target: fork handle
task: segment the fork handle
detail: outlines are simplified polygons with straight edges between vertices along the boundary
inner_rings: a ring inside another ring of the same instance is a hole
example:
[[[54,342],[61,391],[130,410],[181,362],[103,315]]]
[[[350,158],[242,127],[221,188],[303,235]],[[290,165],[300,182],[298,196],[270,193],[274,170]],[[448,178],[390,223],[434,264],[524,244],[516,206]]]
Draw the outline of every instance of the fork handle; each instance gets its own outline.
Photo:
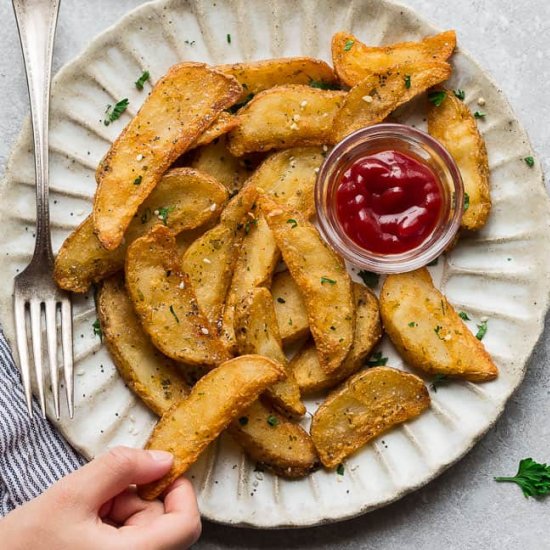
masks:
[[[12,0],[23,53],[27,83],[29,92],[34,145],[37,213],[35,250],[33,259],[38,258],[51,264],[53,260],[49,222],[48,140],[49,102],[53,46],[60,0]]]

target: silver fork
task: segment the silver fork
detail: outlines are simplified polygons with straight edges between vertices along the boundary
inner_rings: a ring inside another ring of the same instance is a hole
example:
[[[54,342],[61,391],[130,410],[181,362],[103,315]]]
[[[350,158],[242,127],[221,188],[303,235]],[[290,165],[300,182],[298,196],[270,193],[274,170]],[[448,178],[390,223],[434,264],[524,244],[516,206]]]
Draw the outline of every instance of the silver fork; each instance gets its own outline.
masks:
[[[45,323],[50,376],[56,418],[59,418],[59,381],[57,360],[58,338],[57,321],[60,316],[64,379],[70,418],[74,414],[73,399],[72,309],[69,295],[56,287],[52,276],[54,262],[51,243],[49,220],[48,139],[49,101],[53,46],[60,0],[12,0],[22,47],[29,93],[34,143],[37,217],[35,250],[31,262],[14,280],[14,307],[17,347],[28,412],[32,418],[31,366],[27,333],[27,311],[29,312],[32,355],[42,416],[45,417],[45,400],[43,362],[42,329],[44,317]]]

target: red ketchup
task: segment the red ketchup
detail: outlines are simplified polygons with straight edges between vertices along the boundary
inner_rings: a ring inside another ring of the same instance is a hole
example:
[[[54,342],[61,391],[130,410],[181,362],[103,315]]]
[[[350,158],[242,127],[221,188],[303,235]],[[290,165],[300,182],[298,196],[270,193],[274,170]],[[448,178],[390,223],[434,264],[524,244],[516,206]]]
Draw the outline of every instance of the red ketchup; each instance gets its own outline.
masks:
[[[416,248],[429,236],[436,226],[441,215],[443,203],[443,193],[439,180],[428,165],[414,157],[396,150],[385,150],[360,158],[353,163],[343,175],[336,191],[336,203],[338,219],[348,237],[361,247],[377,254],[400,254]]]

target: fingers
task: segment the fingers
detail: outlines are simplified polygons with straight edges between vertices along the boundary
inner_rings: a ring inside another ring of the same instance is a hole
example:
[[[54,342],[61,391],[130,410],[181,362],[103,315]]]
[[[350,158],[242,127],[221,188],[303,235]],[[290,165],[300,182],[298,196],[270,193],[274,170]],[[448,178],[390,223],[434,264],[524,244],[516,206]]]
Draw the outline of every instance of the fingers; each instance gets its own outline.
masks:
[[[60,484],[60,490],[77,504],[87,510],[96,512],[102,504],[122,492],[131,484],[144,484],[158,479],[168,472],[173,462],[173,455],[162,451],[149,451],[124,447],[117,447],[98,457],[85,466],[63,479]]]
[[[146,525],[156,517],[163,515],[165,510],[163,503],[157,500],[153,501],[145,501],[138,496],[135,488],[128,488],[112,500],[112,505],[110,513],[105,517],[118,525]]]

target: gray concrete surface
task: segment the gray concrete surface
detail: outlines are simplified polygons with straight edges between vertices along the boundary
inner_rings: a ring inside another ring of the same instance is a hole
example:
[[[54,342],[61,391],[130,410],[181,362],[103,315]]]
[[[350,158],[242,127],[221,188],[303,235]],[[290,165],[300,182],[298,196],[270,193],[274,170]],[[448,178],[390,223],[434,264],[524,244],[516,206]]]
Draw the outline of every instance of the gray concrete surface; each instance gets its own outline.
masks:
[[[203,535],[196,547],[206,549],[246,548],[433,549],[518,549],[529,550],[550,548],[550,499],[540,502],[524,499],[519,489],[514,486],[494,483],[492,476],[514,473],[520,458],[531,456],[540,461],[550,461],[550,424],[547,420],[550,406],[549,323],[530,361],[528,373],[523,384],[510,401],[503,416],[494,428],[463,460],[425,488],[386,508],[347,522],[316,528],[292,531],[259,531],[234,529],[208,523],[204,525]],[[546,0],[463,0],[451,3],[428,0],[408,0],[404,2],[443,28],[456,28],[461,46],[472,52],[501,85],[530,136],[536,152],[546,171],[550,173],[550,110],[548,96],[550,85],[550,3]],[[27,109],[27,97],[19,48],[10,2],[3,0],[0,7],[0,174]],[[78,54],[97,33],[135,6],[142,4],[141,0],[63,0],[56,45],[55,64],[57,68]]]

